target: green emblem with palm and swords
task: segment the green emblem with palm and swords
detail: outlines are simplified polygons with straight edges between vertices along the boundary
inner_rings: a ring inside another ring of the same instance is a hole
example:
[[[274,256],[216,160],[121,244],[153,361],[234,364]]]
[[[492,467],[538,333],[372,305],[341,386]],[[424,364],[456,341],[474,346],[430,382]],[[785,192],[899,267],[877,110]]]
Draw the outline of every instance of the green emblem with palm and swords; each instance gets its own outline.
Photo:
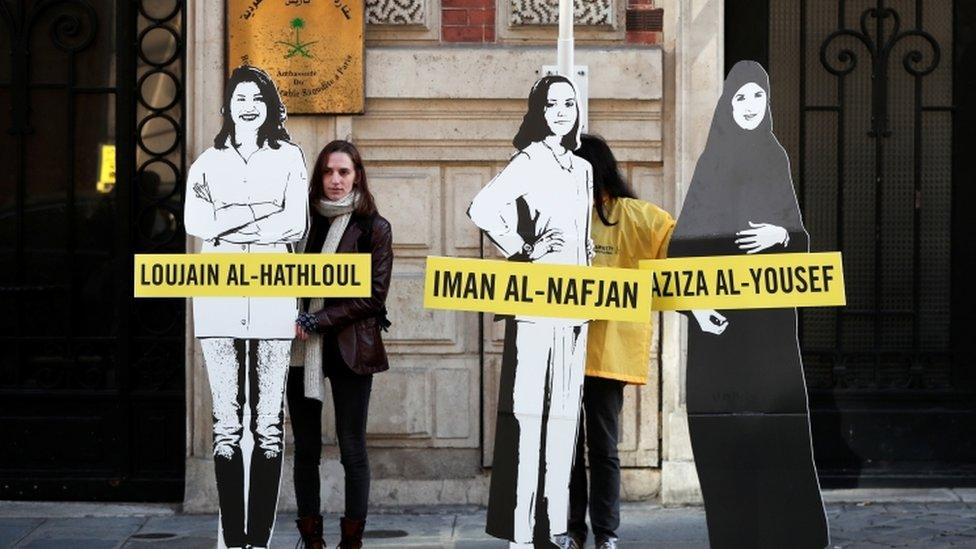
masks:
[[[276,43],[286,46],[288,49],[283,57],[287,59],[297,55],[308,58],[314,58],[308,47],[318,42],[318,41],[302,42],[300,38],[300,32],[305,26],[305,20],[301,18],[293,18],[289,24],[290,28],[294,30],[294,42],[282,41],[276,41]]]

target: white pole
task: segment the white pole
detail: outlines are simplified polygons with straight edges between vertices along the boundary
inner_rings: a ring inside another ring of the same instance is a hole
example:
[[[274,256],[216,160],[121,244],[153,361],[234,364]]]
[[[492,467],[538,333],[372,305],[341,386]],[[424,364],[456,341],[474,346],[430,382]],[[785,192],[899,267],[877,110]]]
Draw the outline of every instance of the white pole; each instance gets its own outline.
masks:
[[[557,43],[557,66],[559,74],[563,75],[575,83],[574,72],[574,40],[573,36],[574,16],[574,0],[559,0],[559,35]]]

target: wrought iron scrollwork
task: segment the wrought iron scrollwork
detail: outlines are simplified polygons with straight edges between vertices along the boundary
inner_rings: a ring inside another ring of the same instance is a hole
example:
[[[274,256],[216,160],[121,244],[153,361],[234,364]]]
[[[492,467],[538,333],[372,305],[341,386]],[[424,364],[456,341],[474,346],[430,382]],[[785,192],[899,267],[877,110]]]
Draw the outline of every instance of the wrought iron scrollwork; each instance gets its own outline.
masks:
[[[44,11],[48,6],[61,5],[65,7],[72,5],[78,7],[84,15],[85,21],[78,14],[67,12],[59,13],[52,22],[50,29],[51,42],[59,49],[65,52],[77,53],[88,48],[97,34],[98,26],[98,17],[93,7],[87,2],[80,0],[56,0],[38,4],[37,15]]]
[[[945,160],[927,153],[928,140],[948,128],[944,113],[953,113],[953,106],[927,104],[925,92],[929,82],[938,93],[927,94],[931,101],[950,90],[945,78],[925,78],[938,70],[945,71],[939,39],[944,40],[946,23],[954,12],[947,2],[925,6],[923,0],[898,4],[915,12],[910,24],[885,0],[858,3],[857,20],[851,23],[846,8],[854,2],[836,1],[836,29],[812,43],[819,46],[819,61],[825,72],[813,72],[820,90],[834,88],[834,101],[809,106],[801,95],[801,114],[833,113],[836,131],[816,130],[820,136],[833,138],[836,168],[832,183],[831,199],[819,207],[834,209],[836,248],[859,245],[872,249],[871,283],[861,284],[858,300],[866,306],[858,311],[850,308],[834,312],[833,346],[818,357],[831,355],[830,389],[852,391],[938,389],[947,387],[946,369],[951,360],[946,350],[927,343],[923,328],[932,309],[924,301],[922,275],[925,256],[934,257],[923,229],[922,198],[924,192],[943,193],[948,189],[925,177],[925,171],[947,167]],[[911,223],[911,239],[892,248],[892,236],[907,223]],[[900,276],[910,270],[912,285],[893,283],[892,264],[897,264]],[[867,122],[859,119],[865,110],[870,111],[867,139],[850,132]],[[826,11],[813,12],[818,24],[829,23],[832,15]],[[926,17],[937,23],[931,34],[923,25]],[[888,139],[896,128],[905,139]],[[806,136],[801,115],[801,152]],[[803,6],[803,22],[810,15]],[[898,333],[898,342],[889,335]],[[857,217],[847,214],[857,209]]]
[[[137,124],[136,143],[141,152],[136,174],[140,182],[138,218],[141,226],[159,228],[141,235],[140,248],[150,251],[182,251],[182,231],[178,230],[180,185],[184,172],[184,114],[183,79],[185,69],[182,61],[185,53],[181,36],[184,1],[175,1],[169,13],[155,14],[146,8],[146,2],[139,2],[140,23],[136,49],[140,63],[145,69],[137,81],[136,98],[142,110]],[[145,52],[150,37],[161,32],[172,38],[173,49],[158,58]],[[146,96],[146,82],[166,82],[174,94],[160,103]],[[146,137],[150,125],[165,128],[165,133],[173,133],[172,141],[163,145],[148,143]],[[175,185],[165,193],[153,187],[152,181],[160,179],[157,171],[164,166],[163,173],[172,174]]]
[[[89,47],[97,34],[98,26],[98,18],[96,10],[87,0],[43,0],[33,4],[26,13],[22,3],[16,3],[13,10],[7,2],[0,2],[0,17],[6,24],[11,35],[11,42],[13,49],[26,48],[33,28],[39,18],[54,8],[68,9],[72,7],[76,8],[83,16],[67,11],[57,13],[50,27],[50,35],[54,44],[63,51],[78,52]],[[66,37],[77,42],[73,45],[66,41]]]
[[[916,77],[928,75],[938,67],[941,59],[941,50],[939,44],[931,34],[920,28],[901,30],[901,16],[893,9],[886,6],[884,0],[878,0],[876,6],[865,10],[859,16],[859,30],[846,28],[837,30],[828,35],[820,47],[820,60],[823,67],[834,76],[843,77],[849,74],[857,67],[858,57],[851,48],[842,48],[835,54],[837,65],[829,52],[834,43],[845,37],[854,39],[863,45],[872,61],[872,124],[869,134],[873,137],[890,137],[888,126],[888,68],[890,55],[895,46],[905,40],[913,37],[918,38],[929,48],[929,63],[922,65],[927,57],[920,48],[913,48],[902,57],[902,65],[907,72]],[[869,28],[869,19],[874,19],[874,33]],[[888,20],[892,28],[886,33]]]
[[[30,96],[29,92],[30,40],[35,25],[41,17],[55,9],[63,10],[56,13],[49,29],[50,38],[55,47],[64,52],[76,55],[91,46],[97,34],[98,28],[98,15],[91,3],[86,0],[44,0],[34,3],[26,12],[22,2],[15,2],[12,8],[7,2],[0,0],[0,21],[5,23],[10,35],[11,75],[11,104],[18,107],[11,110],[11,127],[7,130],[12,134],[26,135],[32,133],[30,122]]]
[[[175,253],[184,252],[185,236],[182,227],[182,185],[186,167],[185,148],[185,44],[183,38],[186,20],[186,1],[172,0],[172,9],[162,3],[140,0],[138,4],[138,18],[135,49],[138,65],[135,99],[138,103],[135,134],[136,156],[135,174],[138,184],[134,206],[136,225],[134,248],[140,252]],[[132,351],[132,383],[137,390],[154,392],[181,390],[184,373],[182,356],[185,316],[181,307],[145,301],[137,303],[132,312],[136,337]]]

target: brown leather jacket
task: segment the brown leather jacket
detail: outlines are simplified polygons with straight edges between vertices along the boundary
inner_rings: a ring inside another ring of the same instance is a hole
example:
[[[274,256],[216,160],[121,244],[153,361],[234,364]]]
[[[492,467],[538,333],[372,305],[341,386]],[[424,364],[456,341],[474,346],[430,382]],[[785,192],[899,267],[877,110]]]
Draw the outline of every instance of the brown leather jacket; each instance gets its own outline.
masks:
[[[336,337],[343,360],[355,372],[363,375],[381,372],[389,369],[388,359],[381,336],[381,321],[385,321],[385,302],[389,288],[393,263],[392,230],[390,223],[378,213],[366,218],[353,215],[338,245],[337,252],[368,253],[372,254],[372,296],[364,298],[325,298],[323,309],[314,312],[320,331]],[[328,220],[313,213],[312,227],[310,231],[306,253],[319,253],[328,230]],[[368,243],[364,237],[369,231],[371,225],[372,230]],[[307,309],[307,300],[302,308]]]

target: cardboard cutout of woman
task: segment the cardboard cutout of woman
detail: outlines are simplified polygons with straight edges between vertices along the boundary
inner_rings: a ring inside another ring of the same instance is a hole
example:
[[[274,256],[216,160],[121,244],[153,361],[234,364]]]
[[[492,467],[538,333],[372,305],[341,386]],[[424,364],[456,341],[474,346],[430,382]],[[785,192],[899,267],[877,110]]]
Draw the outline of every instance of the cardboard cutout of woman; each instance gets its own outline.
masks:
[[[283,451],[283,395],[297,310],[296,298],[207,297],[193,299],[194,330],[203,352],[213,399],[214,464],[220,507],[219,541],[226,547],[267,547],[274,523]],[[302,150],[291,142],[283,124],[287,115],[272,79],[260,69],[244,65],[234,70],[226,85],[222,110],[223,124],[212,147],[203,152],[191,166],[187,181],[184,219],[187,233],[202,239],[202,253],[287,253],[305,234],[307,223],[307,174]]]
[[[573,459],[585,361],[587,325],[585,321],[519,316],[507,320],[500,383],[495,445],[486,530],[491,535],[511,541],[514,546],[548,543],[553,534],[564,533],[567,522],[569,476]],[[579,147],[579,113],[575,88],[564,76],[547,76],[536,82],[529,95],[527,112],[513,143],[518,150],[506,167],[474,199],[467,214],[509,260],[588,266],[592,248],[589,223],[592,200],[592,169],[588,162],[571,153]]]
[[[688,330],[687,403],[691,441],[704,500],[711,547],[764,547],[822,548],[828,544],[827,524],[812,453],[808,403],[797,336],[797,309],[757,309],[728,311],[691,311]],[[793,185],[787,155],[772,132],[768,76],[760,64],[742,60],[730,71],[714,115],[706,147],[700,157],[669,247],[669,257],[798,252],[809,252],[809,237],[803,225]]]

